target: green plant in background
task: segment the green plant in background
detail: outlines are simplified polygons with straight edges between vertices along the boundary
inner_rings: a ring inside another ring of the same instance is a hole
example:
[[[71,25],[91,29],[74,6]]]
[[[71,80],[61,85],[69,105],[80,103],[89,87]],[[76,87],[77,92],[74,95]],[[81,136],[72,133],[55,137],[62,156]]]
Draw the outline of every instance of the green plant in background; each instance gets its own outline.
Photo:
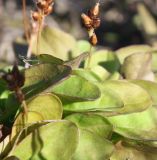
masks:
[[[21,103],[15,95],[16,92],[9,90],[7,80],[2,76],[0,80],[0,137],[1,141],[0,146],[0,159],[9,160],[26,160],[30,159],[35,160],[113,160],[149,160],[157,160],[157,89],[156,74],[157,68],[156,64],[157,58],[157,49],[148,45],[138,45],[130,46],[114,51],[103,49],[99,50],[93,47],[93,56],[90,62],[90,69],[84,69],[88,62],[88,52],[91,45],[85,41],[77,41],[71,36],[57,29],[45,27],[41,33],[40,42],[41,46],[40,51],[48,54],[42,54],[38,55],[32,60],[29,68],[23,68],[19,71],[25,78],[24,84],[19,86],[24,95],[27,106],[27,118],[23,119],[23,112],[21,112]],[[34,43],[33,53],[36,54],[36,46]],[[10,72],[11,75],[17,72]],[[4,71],[3,75],[8,75]],[[14,79],[18,81],[18,76]],[[19,41],[24,44],[24,41]],[[6,130],[9,130],[7,134]]]

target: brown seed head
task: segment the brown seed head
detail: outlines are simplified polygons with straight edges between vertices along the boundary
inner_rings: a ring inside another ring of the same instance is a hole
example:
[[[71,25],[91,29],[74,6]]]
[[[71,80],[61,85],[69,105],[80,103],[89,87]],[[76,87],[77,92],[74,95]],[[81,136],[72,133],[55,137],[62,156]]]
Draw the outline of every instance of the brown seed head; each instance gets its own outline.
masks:
[[[44,10],[44,15],[50,15],[48,14],[52,13],[53,9],[53,6],[50,6]]]
[[[95,33],[93,33],[93,34],[90,38],[90,40],[89,40],[92,45],[95,46],[97,43],[98,42],[97,37]]]
[[[32,17],[34,21],[39,21],[41,19],[41,15],[36,11],[33,11],[31,14]]]
[[[93,25],[92,25],[94,29],[98,28],[99,27],[101,22],[100,18],[96,17],[98,18],[94,18],[93,21]]]
[[[2,78],[6,81],[10,90],[13,91],[17,89],[18,88],[22,87],[24,84],[25,79],[24,76],[19,70],[17,66],[18,65],[14,65],[11,71],[10,71],[4,75],[3,76]]]
[[[49,5],[52,4],[53,0],[45,0]]]
[[[42,10],[46,8],[48,8],[48,3],[44,0],[42,1],[41,1],[37,3],[37,7]]]
[[[88,12],[90,13],[88,13],[91,18],[97,17],[99,15],[99,11],[100,3],[96,3],[96,5]]]
[[[81,17],[83,21],[84,26],[88,29],[92,27],[92,19],[90,17],[83,13],[81,16]]]

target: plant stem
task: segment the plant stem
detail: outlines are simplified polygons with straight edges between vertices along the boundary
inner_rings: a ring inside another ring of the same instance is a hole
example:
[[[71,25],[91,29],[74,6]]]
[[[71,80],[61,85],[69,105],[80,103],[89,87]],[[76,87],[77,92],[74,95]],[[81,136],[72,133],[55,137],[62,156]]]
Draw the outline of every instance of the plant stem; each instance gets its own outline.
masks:
[[[92,47],[93,47],[91,43],[88,55],[88,59],[87,68],[89,69],[90,68],[90,64],[92,56]]]
[[[32,49],[33,45],[36,40],[36,35],[33,33],[32,32],[29,42],[29,44],[27,52],[27,56],[26,56],[28,59],[31,58],[32,53]],[[25,68],[28,68],[30,66],[27,62],[25,65]]]
[[[37,50],[37,55],[40,55],[40,41],[42,29],[43,21],[43,16],[42,17],[38,22],[39,27],[38,25],[37,39],[37,47],[36,52]],[[42,13],[40,14],[43,15]]]
[[[24,100],[23,99],[22,104],[24,110],[24,114],[27,115],[28,111],[26,101]]]
[[[27,21],[26,8],[26,0],[22,0],[22,2],[23,10],[22,8],[23,14],[23,21],[25,33],[26,39],[28,43],[29,41],[29,36],[27,26]]]

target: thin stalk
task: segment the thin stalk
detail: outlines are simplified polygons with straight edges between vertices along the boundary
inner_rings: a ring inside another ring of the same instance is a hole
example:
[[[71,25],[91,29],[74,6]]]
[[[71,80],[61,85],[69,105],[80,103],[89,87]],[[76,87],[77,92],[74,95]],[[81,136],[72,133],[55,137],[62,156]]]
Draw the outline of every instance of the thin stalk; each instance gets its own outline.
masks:
[[[27,116],[28,112],[27,105],[25,99],[24,101],[23,99],[22,104],[24,111],[23,110],[24,114],[25,115]]]
[[[43,16],[42,17],[38,22],[39,27],[38,25],[37,39],[37,49],[36,47],[37,55],[41,54],[40,53],[40,41],[42,29],[43,20]],[[43,15],[42,13],[40,14]]]
[[[29,42],[29,37],[28,30],[27,25],[28,27],[27,23],[27,19],[26,10],[26,0],[22,0],[22,4],[23,8],[22,10],[23,16],[23,21],[25,34],[27,42]]]
[[[36,35],[33,33],[32,32],[30,39],[28,48],[27,53],[27,58],[30,59],[32,54],[32,49],[33,45],[36,40]],[[27,62],[25,65],[25,68],[28,68],[29,66],[29,65]]]
[[[92,56],[92,47],[93,47],[91,43],[88,55],[88,59],[87,68],[89,69],[90,68],[90,64]]]

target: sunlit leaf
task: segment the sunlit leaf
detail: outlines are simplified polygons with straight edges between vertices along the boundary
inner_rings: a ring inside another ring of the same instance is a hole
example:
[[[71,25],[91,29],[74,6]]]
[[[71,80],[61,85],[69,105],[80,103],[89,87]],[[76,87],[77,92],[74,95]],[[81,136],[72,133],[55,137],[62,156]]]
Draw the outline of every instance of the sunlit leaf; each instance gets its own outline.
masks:
[[[39,54],[41,55],[37,56],[38,60],[42,62],[43,63],[50,63],[58,65],[62,65],[64,62],[64,61],[58,58],[48,54]]]
[[[81,128],[80,133],[79,143],[75,153],[74,154],[72,158],[72,160],[84,160],[82,159],[91,160],[96,160],[109,159],[114,149],[114,147],[111,142],[89,131]]]
[[[93,101],[75,102],[69,102],[63,103],[64,111],[67,112],[94,112],[99,111],[105,114],[111,114],[112,110],[115,114],[115,110],[120,110],[118,109],[124,107],[123,101],[122,100],[117,93],[116,93],[111,90],[104,87],[105,86],[100,83],[97,83],[97,85],[99,88],[101,92],[101,96],[97,99]]]
[[[106,69],[99,65],[97,65],[93,67],[92,66],[91,71],[93,71],[101,80],[102,81],[106,80],[110,75],[110,74]]]
[[[75,69],[77,70],[73,70],[72,74],[77,75],[86,79],[87,80],[95,82],[100,81],[102,80],[94,73],[94,72],[90,70],[80,69]]]
[[[35,129],[34,130],[34,131],[21,141],[12,152],[12,155],[14,155],[18,157],[23,160],[34,159],[42,160],[44,159],[49,160],[54,159],[66,160],[71,159],[72,156],[76,149],[78,142],[78,130],[76,126],[71,122],[67,121],[61,121],[59,122],[53,122]]]
[[[157,109],[153,107],[149,107],[148,109],[142,112],[129,114],[125,115],[121,115],[109,117],[108,116],[108,120],[115,126],[114,128],[115,132],[116,132],[125,137],[137,140],[147,140],[145,141],[152,140],[157,140]]]
[[[76,46],[72,52],[72,55],[75,57],[79,55],[81,54],[79,53],[87,52],[91,51],[90,50],[91,45],[88,41],[84,40],[78,40],[76,44]],[[92,51],[96,50],[94,49],[96,48],[92,48]]]
[[[14,156],[10,156],[4,159],[5,160],[20,160],[18,157]]]
[[[112,72],[116,71],[118,70],[120,66],[119,61],[115,53],[111,51],[107,50],[100,50],[92,54],[91,60],[90,62],[90,66],[91,68],[97,65],[99,65],[105,68],[107,71]],[[87,65],[88,62],[86,61],[85,65]]]
[[[132,80],[131,82],[136,84],[140,86],[146,90],[151,97],[153,102],[153,105],[157,106],[157,83],[149,81],[139,80]]]
[[[125,58],[133,54],[138,53],[142,53],[151,52],[152,50],[152,48],[148,45],[132,45],[130,46],[124,47],[117,50],[116,53],[118,57],[121,64],[123,64]]]
[[[125,57],[124,63],[122,67],[123,73],[126,79],[139,79],[150,80],[154,80],[154,78],[153,74],[151,70],[151,61],[152,57],[151,53],[147,52],[143,53],[136,53],[131,55],[126,58]]]
[[[65,98],[67,98],[71,100],[94,100],[100,97],[100,92],[98,87],[85,79],[81,77],[72,75],[67,79],[61,83],[57,85],[56,85],[52,88],[52,92],[60,97]]]
[[[52,85],[53,85],[66,77],[70,74],[71,70],[72,69],[68,66],[60,65],[56,65],[48,63],[44,64],[35,65],[30,68],[25,70],[25,84],[23,88],[23,90],[26,96],[26,98],[31,96],[37,93],[41,92],[46,89]]]
[[[70,60],[65,62],[64,65],[68,65],[69,66],[73,69],[79,68],[80,64],[81,66],[81,62],[83,62],[86,58],[87,60],[88,54],[89,53],[85,52],[76,57]]]
[[[65,60],[67,60],[72,56],[70,55],[72,51],[76,46],[76,41],[70,34],[63,32],[63,31],[56,28],[44,27],[41,34],[40,45],[40,53],[42,54],[44,53],[49,54],[62,59]],[[34,41],[33,48],[33,52],[36,53],[36,41]]]
[[[56,120],[61,119],[62,115],[62,106],[61,102],[58,97],[54,95],[49,93],[45,93],[32,98],[32,99],[27,102],[28,113],[25,114],[25,115],[22,113],[20,113],[13,125],[12,134],[12,136],[16,135],[21,129],[33,123],[44,120]]]
[[[87,130],[104,138],[110,138],[110,135],[111,137],[113,127],[112,126],[104,117],[98,115],[90,114],[73,114],[67,117],[66,118],[66,119],[71,121],[76,124],[78,128]]]
[[[157,157],[155,152],[153,153],[154,152],[149,150],[147,151],[143,151],[141,147],[139,150],[133,147],[129,146],[125,146],[122,142],[118,142],[116,145],[116,149],[113,154],[110,158],[110,160],[123,160],[123,159],[127,160],[131,159],[132,160],[156,160]]]
[[[124,106],[121,108],[120,108],[114,112],[108,113],[110,115],[122,114],[138,112],[142,111],[146,109],[152,105],[152,101],[150,95],[142,88],[137,85],[134,84],[123,80],[112,80],[104,82],[103,86],[104,90],[106,90],[115,93],[113,94],[117,94],[122,101]],[[101,112],[98,114],[104,114],[103,112],[101,113]]]

